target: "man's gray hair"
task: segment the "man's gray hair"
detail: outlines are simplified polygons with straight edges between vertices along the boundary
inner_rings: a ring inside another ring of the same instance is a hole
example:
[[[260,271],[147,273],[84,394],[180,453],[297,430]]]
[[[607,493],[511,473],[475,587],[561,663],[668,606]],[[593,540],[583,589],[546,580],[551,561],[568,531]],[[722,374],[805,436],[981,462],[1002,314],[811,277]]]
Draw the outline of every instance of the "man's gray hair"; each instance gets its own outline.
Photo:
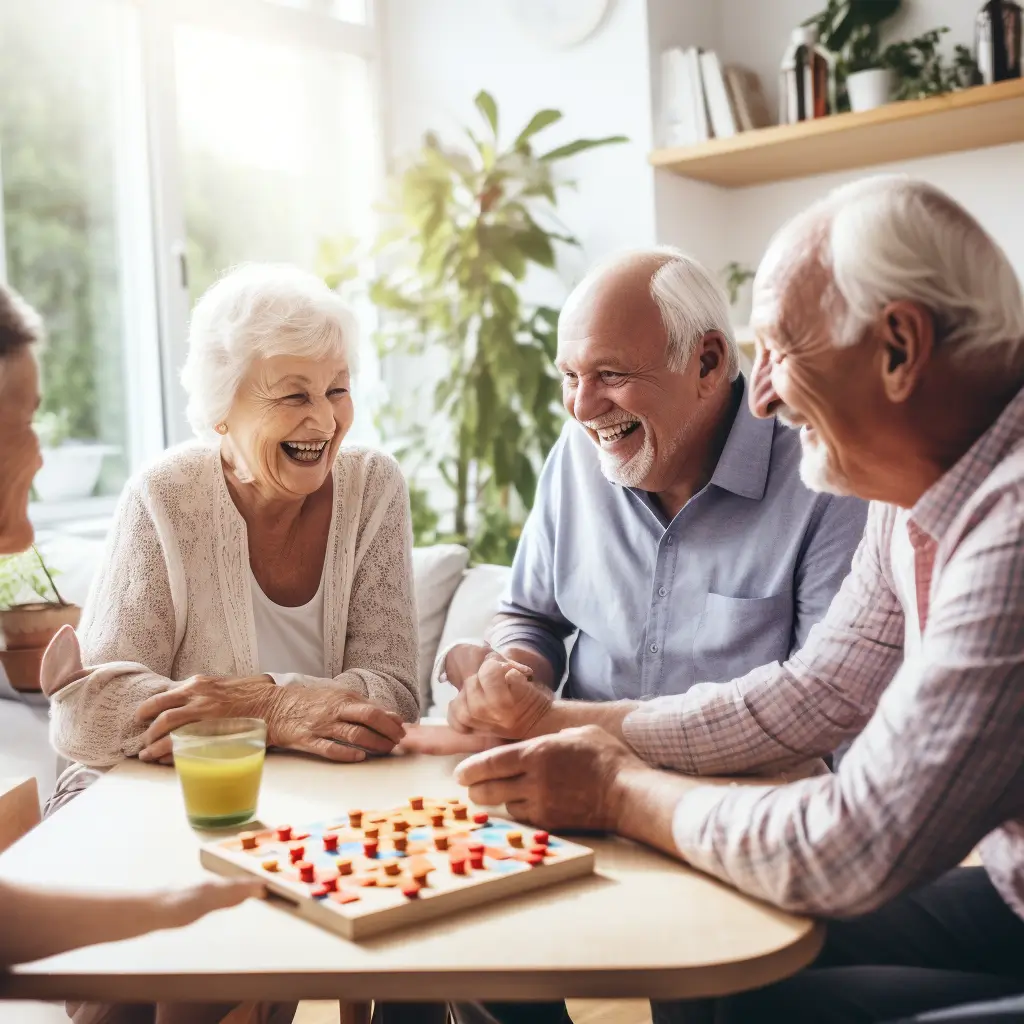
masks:
[[[739,354],[729,315],[729,306],[724,289],[702,264],[673,247],[664,246],[651,249],[650,256],[664,260],[651,278],[651,295],[658,307],[668,338],[669,366],[678,372],[687,365],[702,337],[710,331],[719,331],[726,341],[728,379],[735,380],[740,371]]]
[[[855,345],[889,302],[903,300],[915,301],[930,311],[934,319],[936,343],[958,361],[984,364],[991,373],[1024,376],[1024,300],[1020,281],[1004,251],[962,206],[931,184],[902,175],[888,174],[865,178],[836,189],[780,232],[779,243],[794,242],[792,230],[807,230],[814,219],[825,220],[824,238],[818,257],[833,282],[822,297],[823,310],[836,324],[834,339],[839,346]]]
[[[187,417],[197,436],[206,441],[218,440],[214,426],[225,419],[237,393],[238,386],[254,359],[285,355],[320,359],[341,356],[352,372],[356,370],[358,323],[348,306],[321,278],[291,265],[251,263],[232,268],[204,293],[194,308],[190,323],[188,356],[180,378],[188,395]]]

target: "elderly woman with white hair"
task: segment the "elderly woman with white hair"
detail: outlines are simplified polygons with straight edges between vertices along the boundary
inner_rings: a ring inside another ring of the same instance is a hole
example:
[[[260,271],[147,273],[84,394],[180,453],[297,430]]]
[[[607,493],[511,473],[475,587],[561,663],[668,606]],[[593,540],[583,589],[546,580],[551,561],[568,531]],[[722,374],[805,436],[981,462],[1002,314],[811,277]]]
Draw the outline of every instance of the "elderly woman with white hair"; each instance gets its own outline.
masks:
[[[390,752],[419,714],[416,680],[417,645],[411,565],[411,528],[407,489],[395,460],[374,450],[341,446],[354,418],[349,379],[354,367],[355,322],[341,299],[316,277],[287,266],[246,265],[229,272],[202,297],[194,311],[183,381],[189,396],[188,415],[200,441],[174,448],[125,486],[103,563],[85,606],[78,638],[68,628],[56,637],[43,664],[43,684],[51,699],[53,744],[76,764],[58,782],[58,802],[91,781],[95,771],[134,756],[147,761],[169,760],[171,731],[185,724],[216,717],[253,716],[268,722],[268,744],[346,762]]]

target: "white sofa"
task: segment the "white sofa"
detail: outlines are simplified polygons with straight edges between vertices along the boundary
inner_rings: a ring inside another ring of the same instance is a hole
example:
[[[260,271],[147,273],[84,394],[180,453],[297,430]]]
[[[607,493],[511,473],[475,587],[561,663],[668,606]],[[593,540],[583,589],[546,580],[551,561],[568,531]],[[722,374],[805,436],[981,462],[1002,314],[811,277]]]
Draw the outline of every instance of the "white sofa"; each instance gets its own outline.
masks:
[[[429,716],[443,715],[450,694],[440,687],[430,688],[430,675],[439,646],[461,638],[480,637],[491,619],[510,572],[503,566],[481,565],[468,568],[468,551],[454,544],[414,549],[413,564],[419,624],[420,652],[420,683],[423,706]],[[53,789],[57,760],[48,743],[46,701],[38,696],[25,698],[9,688],[0,667],[0,777],[35,776],[43,800]],[[61,573],[56,580],[66,600],[83,603],[103,549],[102,540],[58,535],[45,539],[41,545],[49,562]]]

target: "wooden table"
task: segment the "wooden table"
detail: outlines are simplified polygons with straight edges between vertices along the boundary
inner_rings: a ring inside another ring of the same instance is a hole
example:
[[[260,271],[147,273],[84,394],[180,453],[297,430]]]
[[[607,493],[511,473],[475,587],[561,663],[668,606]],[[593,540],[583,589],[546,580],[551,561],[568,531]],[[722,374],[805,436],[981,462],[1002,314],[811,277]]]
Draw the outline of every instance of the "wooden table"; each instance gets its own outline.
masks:
[[[597,853],[598,874],[455,915],[449,919],[352,943],[299,919],[281,905],[256,900],[213,915],[186,928],[75,951],[16,969],[0,979],[0,998],[127,1001],[340,999],[355,1002],[372,1000],[542,1000],[567,998],[704,998],[761,986],[796,972],[813,959],[822,944],[823,927],[756,902],[658,853],[617,838],[587,840]],[[197,853],[199,838],[187,824],[174,770],[129,760],[0,856],[0,876],[28,882],[120,890],[192,882],[204,876]],[[413,792],[444,797],[465,794],[450,777],[457,758],[400,757],[340,766],[296,756],[272,755],[267,760],[259,810],[263,821],[311,822],[348,807],[399,804]]]

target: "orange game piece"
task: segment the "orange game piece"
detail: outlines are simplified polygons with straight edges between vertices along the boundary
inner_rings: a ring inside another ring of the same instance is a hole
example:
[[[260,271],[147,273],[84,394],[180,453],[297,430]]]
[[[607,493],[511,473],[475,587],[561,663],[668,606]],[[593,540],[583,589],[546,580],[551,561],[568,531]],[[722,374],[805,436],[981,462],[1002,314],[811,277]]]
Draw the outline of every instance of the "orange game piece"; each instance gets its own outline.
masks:
[[[363,815],[362,810],[352,809],[348,813],[350,827],[355,828],[359,828],[361,824]]]
[[[342,859],[337,861],[337,865],[340,875],[350,875],[352,872],[352,863],[350,859]]]
[[[314,874],[315,868],[313,864],[305,861],[299,861],[296,865],[301,881],[305,883],[310,883],[314,881]]]
[[[375,826],[364,828],[364,837],[367,839],[377,839],[379,836],[379,828]]]
[[[405,819],[400,818],[393,820],[392,827],[394,832],[404,832],[408,830],[409,826],[408,822]]]
[[[443,812],[435,812],[431,814],[430,818],[432,826],[436,828],[442,827],[444,823],[444,813]]]
[[[242,849],[249,850],[255,849],[257,845],[257,833],[245,832],[240,835],[241,845]]]
[[[408,840],[407,836],[403,834],[393,836],[393,844],[396,851],[403,852],[406,850],[408,844]]]
[[[419,894],[421,886],[414,883],[409,883],[402,886],[401,889],[402,894],[407,898],[412,899],[417,898]]]
[[[293,864],[303,860],[305,850],[304,845],[300,844],[290,848],[289,853],[290,860]]]
[[[339,890],[332,895],[331,899],[342,905],[357,901],[361,898],[357,893],[350,890]]]
[[[439,834],[434,837],[434,842],[436,850],[448,850],[449,843],[447,835]]]
[[[291,826],[285,826],[281,826],[275,829],[278,841],[290,841],[292,831]]]
[[[263,861],[261,865],[265,871],[272,872],[278,872],[278,860],[275,858],[271,858]]]
[[[401,870],[401,866],[398,860],[396,859],[387,861],[384,866],[386,874],[392,876],[398,875]]]
[[[467,820],[468,816],[468,811],[465,805],[458,803],[453,808],[453,815],[456,820]]]
[[[457,797],[448,798],[447,803],[450,805],[457,805],[462,801]]]
[[[474,814],[472,819],[475,824],[482,825],[488,825],[489,817],[486,812],[478,812]]]
[[[322,836],[323,847],[326,852],[336,852],[338,845],[338,835],[335,833],[329,833]]]
[[[410,809],[419,811],[424,809],[424,798],[420,796],[409,797]]]
[[[364,855],[369,858],[376,858],[378,851],[378,844],[376,840],[368,840],[363,843]]]
[[[536,831],[533,836],[533,842],[538,845],[545,846],[549,845],[549,834],[544,831]]]
[[[514,848],[523,848],[523,837],[521,832],[517,831],[510,831],[506,833],[506,839],[509,845]]]

